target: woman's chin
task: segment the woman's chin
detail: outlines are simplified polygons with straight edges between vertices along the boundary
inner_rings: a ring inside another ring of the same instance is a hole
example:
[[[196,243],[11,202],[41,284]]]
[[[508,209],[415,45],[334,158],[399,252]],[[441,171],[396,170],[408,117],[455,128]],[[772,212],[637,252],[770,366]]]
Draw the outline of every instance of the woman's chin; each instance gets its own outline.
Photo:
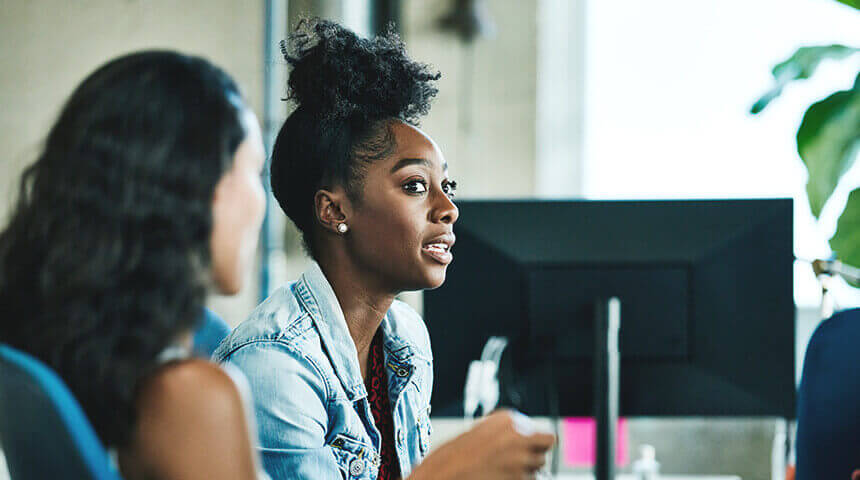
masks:
[[[444,283],[446,279],[447,270],[447,266],[436,267],[427,272],[425,279],[424,286],[421,288],[424,290],[432,290],[441,287]]]
[[[241,275],[235,274],[229,274],[232,272],[220,272],[216,270],[213,276],[214,290],[218,295],[231,296],[238,294],[242,289],[244,283],[244,279]]]
[[[232,282],[234,283],[219,284],[217,287],[218,294],[225,296],[233,296],[237,294],[241,291],[242,287],[241,282]]]

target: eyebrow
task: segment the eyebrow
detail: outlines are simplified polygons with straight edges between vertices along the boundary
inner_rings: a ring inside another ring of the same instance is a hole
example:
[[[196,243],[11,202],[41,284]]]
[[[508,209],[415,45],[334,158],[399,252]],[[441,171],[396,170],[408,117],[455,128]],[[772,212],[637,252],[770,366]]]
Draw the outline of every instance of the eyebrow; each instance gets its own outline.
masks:
[[[405,167],[412,165],[421,165],[430,168],[432,167],[431,163],[426,159],[420,158],[404,158],[400,160],[391,168],[390,173],[394,173],[399,170]],[[444,171],[448,171],[448,165],[446,161],[442,166]]]

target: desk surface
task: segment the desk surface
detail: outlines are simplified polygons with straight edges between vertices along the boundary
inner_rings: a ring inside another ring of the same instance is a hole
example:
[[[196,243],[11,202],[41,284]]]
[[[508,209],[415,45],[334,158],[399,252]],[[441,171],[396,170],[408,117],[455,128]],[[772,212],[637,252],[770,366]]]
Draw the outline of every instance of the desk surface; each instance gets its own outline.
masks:
[[[657,478],[660,480],[741,480],[741,478],[737,476],[704,476],[682,475],[661,475]],[[555,480],[592,480],[595,478],[590,474],[561,474],[555,477]],[[637,480],[636,476],[629,474],[620,474],[616,476],[616,480]]]

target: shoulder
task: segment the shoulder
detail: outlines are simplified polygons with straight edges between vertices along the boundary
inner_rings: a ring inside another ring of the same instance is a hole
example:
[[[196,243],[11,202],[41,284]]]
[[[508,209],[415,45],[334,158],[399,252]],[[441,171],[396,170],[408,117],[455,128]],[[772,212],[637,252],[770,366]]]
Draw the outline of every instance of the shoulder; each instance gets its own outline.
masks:
[[[274,340],[260,340],[243,343],[218,360],[227,368],[238,370],[248,386],[257,410],[273,408],[277,405],[298,404],[303,403],[307,405],[316,404],[324,405],[334,390],[331,371],[318,336],[309,335],[302,338],[295,338],[290,341]]]
[[[254,341],[238,347],[222,360],[225,369],[241,372],[242,384],[247,386],[252,401],[262,447],[274,449],[317,448],[322,446],[329,422],[328,406],[336,390],[336,378],[325,361],[325,356],[317,338],[317,345],[312,344],[312,339],[291,342],[273,341]]]
[[[213,359],[218,362],[223,361],[238,349],[255,342],[270,342],[275,341],[289,344],[303,338],[308,331],[312,330],[312,321],[301,305],[294,293],[294,284],[288,284],[278,289],[252,311],[248,318],[237,326],[221,343],[213,354]]]
[[[400,300],[395,300],[390,308],[390,326],[391,332],[406,341],[417,349],[417,353],[429,359],[432,358],[432,353],[429,334],[425,324],[421,316],[408,304]]]
[[[230,375],[213,363],[200,359],[190,359],[164,365],[141,384],[137,400],[137,422],[130,450],[126,451],[125,459],[133,458],[135,463],[156,474],[160,478],[252,478],[256,469],[248,413],[239,388]]]
[[[854,308],[837,312],[832,316],[819,324],[814,333],[817,337],[837,336],[841,336],[848,332],[860,332],[860,308]]]
[[[810,339],[806,351],[804,365],[805,371],[808,365],[816,365],[820,361],[831,361],[836,365],[841,364],[840,359],[846,359],[852,357],[859,346],[856,339],[860,336],[860,309],[850,309],[835,313],[833,316],[823,321],[818,325]]]
[[[172,419],[181,419],[183,423],[211,420],[222,421],[235,421],[237,425],[244,422],[244,406],[239,388],[230,376],[217,365],[203,359],[191,359],[168,364],[160,368],[141,385],[137,403],[141,420],[149,420],[168,421]]]

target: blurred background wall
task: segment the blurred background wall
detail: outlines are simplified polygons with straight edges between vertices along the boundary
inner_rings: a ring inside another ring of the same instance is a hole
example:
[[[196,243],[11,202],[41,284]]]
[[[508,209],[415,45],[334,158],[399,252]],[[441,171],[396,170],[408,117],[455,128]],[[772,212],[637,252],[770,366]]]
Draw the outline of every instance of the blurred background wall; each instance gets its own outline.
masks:
[[[70,2],[49,0],[0,0],[0,139],[3,151],[0,159],[0,216],[3,225],[14,202],[21,170],[37,156],[43,139],[65,100],[80,81],[97,67],[113,57],[136,50],[152,48],[173,49],[206,57],[234,76],[255,111],[262,112],[264,63],[263,57],[264,3],[259,1],[214,0],[183,1],[155,0],[87,0]],[[241,299],[213,299],[234,324],[256,299],[256,274],[254,280]]]
[[[771,84],[769,69],[801,44],[850,43],[856,36],[856,19],[845,7],[828,0],[694,2],[667,0],[642,3],[631,0],[488,0],[478,3],[482,29],[469,41],[439,24],[459,3],[454,0],[180,0],[83,0],[72,2],[45,0],[0,0],[0,217],[5,222],[21,171],[38,153],[40,142],[72,88],[97,66],[116,55],[143,48],[170,48],[207,57],[235,76],[271,138],[290,109],[282,101],[286,68],[275,44],[302,15],[318,15],[338,20],[365,35],[380,28],[372,9],[387,5],[401,20],[396,24],[414,58],[433,64],[443,75],[434,107],[421,126],[442,146],[463,198],[498,197],[677,198],[783,196],[796,198],[796,250],[799,257],[826,256],[835,218],[815,224],[804,199],[805,173],[794,149],[793,136],[804,108],[827,92],[850,85],[857,67],[825,64],[814,81],[792,86],[768,114],[754,120],[747,114],[750,104]],[[770,479],[770,457],[776,423],[770,420],[638,419],[630,422],[631,447],[643,442],[655,444],[665,472],[739,474],[745,479]],[[241,321],[262,295],[298,275],[307,263],[296,232],[276,207],[270,210],[267,253],[268,285],[259,284],[260,271],[239,299],[213,298],[209,303],[233,325]],[[798,369],[810,334],[817,323],[818,287],[807,266],[798,263],[795,295],[798,306]],[[436,419],[436,444],[464,428],[464,422]],[[842,289],[843,305],[857,300],[854,291]],[[422,296],[414,294],[407,299],[420,309]]]

